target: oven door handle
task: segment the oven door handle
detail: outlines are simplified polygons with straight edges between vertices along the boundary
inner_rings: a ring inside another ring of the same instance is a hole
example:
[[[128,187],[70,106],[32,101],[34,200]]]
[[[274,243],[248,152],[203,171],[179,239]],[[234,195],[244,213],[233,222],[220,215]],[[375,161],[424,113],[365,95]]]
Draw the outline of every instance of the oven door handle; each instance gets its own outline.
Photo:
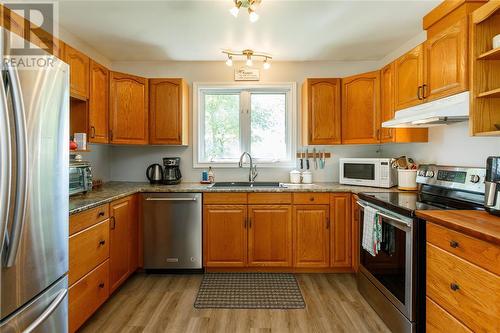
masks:
[[[379,215],[404,226],[411,228],[412,226],[411,222],[405,221],[384,213],[380,211],[378,211],[378,215]],[[363,209],[367,207],[367,206],[359,202],[361,201],[356,201],[357,204]]]

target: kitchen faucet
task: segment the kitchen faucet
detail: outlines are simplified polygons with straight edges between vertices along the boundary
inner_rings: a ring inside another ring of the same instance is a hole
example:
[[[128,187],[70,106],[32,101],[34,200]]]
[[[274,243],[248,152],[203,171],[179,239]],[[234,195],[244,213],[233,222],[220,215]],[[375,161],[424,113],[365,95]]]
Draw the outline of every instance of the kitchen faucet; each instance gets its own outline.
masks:
[[[245,155],[247,155],[249,159],[250,164],[249,173],[249,182],[252,183],[253,183],[258,174],[257,169],[257,165],[253,165],[253,161],[251,155],[247,152],[243,152],[241,156],[240,155],[239,165],[238,163],[239,168],[242,168],[243,166],[243,159]]]

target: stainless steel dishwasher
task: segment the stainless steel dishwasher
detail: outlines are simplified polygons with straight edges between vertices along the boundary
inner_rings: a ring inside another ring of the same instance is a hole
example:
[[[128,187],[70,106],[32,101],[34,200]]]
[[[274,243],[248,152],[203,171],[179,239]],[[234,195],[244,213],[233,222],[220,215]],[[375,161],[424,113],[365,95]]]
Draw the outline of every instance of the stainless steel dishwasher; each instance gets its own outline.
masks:
[[[201,193],[143,193],[142,200],[144,242],[144,266],[145,270],[152,269],[202,269],[202,198]]]

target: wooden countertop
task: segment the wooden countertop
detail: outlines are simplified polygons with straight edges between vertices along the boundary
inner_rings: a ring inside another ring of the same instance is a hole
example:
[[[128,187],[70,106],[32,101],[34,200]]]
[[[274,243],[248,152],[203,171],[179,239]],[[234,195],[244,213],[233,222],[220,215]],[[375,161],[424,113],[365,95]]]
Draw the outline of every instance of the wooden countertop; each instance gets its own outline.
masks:
[[[468,235],[500,246],[500,217],[492,215],[484,211],[466,210],[426,210],[424,211],[417,211],[416,214],[418,217],[443,226],[453,230],[461,232]]]

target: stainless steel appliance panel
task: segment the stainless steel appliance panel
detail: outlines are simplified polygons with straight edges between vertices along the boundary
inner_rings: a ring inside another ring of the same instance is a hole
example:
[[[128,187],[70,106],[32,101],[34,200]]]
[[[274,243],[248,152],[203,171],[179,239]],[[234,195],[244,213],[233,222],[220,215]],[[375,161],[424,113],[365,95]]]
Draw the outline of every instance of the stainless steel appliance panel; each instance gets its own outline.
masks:
[[[11,148],[13,156],[9,211],[9,215],[1,250],[2,261],[1,278],[1,320],[35,297],[68,272],[68,213],[69,113],[69,66],[55,57],[51,57],[53,65],[45,68],[23,68],[9,67],[2,74],[7,90],[7,101],[9,117]]]
[[[147,193],[142,195],[144,234],[144,269],[195,269],[202,268],[202,197],[200,193]]]
[[[0,333],[63,333],[68,331],[68,304],[67,300],[68,286],[67,276],[63,276],[59,281],[46,291],[14,314],[6,319],[0,326]]]

